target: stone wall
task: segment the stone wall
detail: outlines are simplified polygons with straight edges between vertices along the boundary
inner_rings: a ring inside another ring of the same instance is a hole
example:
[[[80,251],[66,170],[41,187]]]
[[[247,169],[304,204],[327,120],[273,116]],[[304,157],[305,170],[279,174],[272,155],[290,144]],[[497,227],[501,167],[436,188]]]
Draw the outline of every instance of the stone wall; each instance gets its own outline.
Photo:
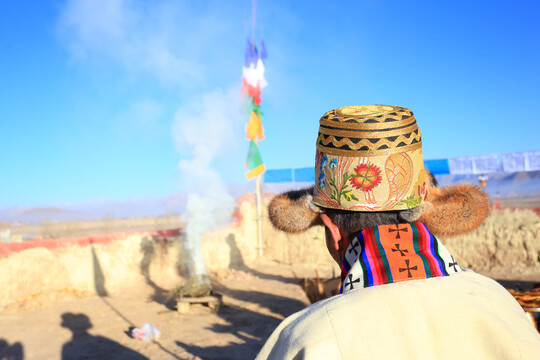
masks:
[[[189,253],[184,246],[184,234],[179,230],[166,232],[118,234],[67,239],[50,239],[0,245],[0,309],[14,309],[31,299],[43,301],[62,293],[93,294],[103,295],[146,283],[165,290],[170,290],[182,284],[188,276]],[[240,268],[248,266],[258,259],[257,224],[255,198],[252,193],[239,199],[234,219],[228,226],[208,232],[202,236],[202,255],[209,272],[230,268]],[[313,230],[304,235],[289,236],[273,229],[263,211],[263,260],[285,263],[331,264],[331,258],[325,251],[322,228]],[[269,201],[266,197],[265,204]]]

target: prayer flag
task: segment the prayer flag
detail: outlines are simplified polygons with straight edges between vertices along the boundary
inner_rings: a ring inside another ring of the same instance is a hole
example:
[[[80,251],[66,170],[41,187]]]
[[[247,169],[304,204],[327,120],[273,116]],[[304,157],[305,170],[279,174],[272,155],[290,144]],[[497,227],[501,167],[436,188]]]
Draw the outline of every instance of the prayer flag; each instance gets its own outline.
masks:
[[[267,53],[264,41],[261,41],[260,50],[260,59],[264,61],[267,57]]]
[[[250,180],[266,171],[265,167],[263,163],[256,143],[254,140],[251,140],[248,155],[246,162],[246,167],[248,170],[246,173],[246,177]]]
[[[255,112],[254,111],[250,113],[250,119],[248,123],[246,125],[246,139],[249,140],[256,140],[260,141],[264,139],[264,136],[262,124],[260,116]]]
[[[262,121],[262,113],[260,109],[260,106],[255,104],[251,101],[246,101],[244,107],[244,111],[249,115],[252,113],[250,112],[254,112],[260,116]]]
[[[260,98],[261,92],[259,85],[255,87],[254,87],[247,83],[246,79],[244,77],[242,87],[242,92],[252,99],[254,104],[259,106],[262,101],[261,96]]]
[[[248,67],[243,66],[243,76],[245,80],[250,86],[255,87],[259,86],[261,88],[267,87],[267,82],[264,76],[265,68],[263,63],[261,59],[258,59],[255,65],[253,63]]]
[[[258,54],[256,46],[248,39],[247,40],[245,55],[244,64],[245,67],[249,67],[251,63],[252,64],[255,65],[258,59]]]

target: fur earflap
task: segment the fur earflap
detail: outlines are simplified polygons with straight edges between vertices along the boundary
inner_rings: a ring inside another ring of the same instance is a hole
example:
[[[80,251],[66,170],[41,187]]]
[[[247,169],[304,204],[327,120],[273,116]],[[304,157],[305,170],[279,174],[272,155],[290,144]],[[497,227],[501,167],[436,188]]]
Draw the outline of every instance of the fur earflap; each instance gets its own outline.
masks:
[[[269,204],[268,212],[271,223],[279,230],[290,233],[297,233],[302,232],[315,225],[322,225],[319,215],[321,210],[312,203],[313,193],[313,187],[305,189],[289,191],[276,196]]]
[[[418,221],[423,222],[432,233],[437,236],[449,237],[470,232],[480,226],[489,215],[490,211],[490,206],[488,197],[486,193],[477,187],[469,184],[463,184],[444,188],[432,187],[428,187],[428,198],[430,200],[426,202],[421,216],[419,217]]]
[[[450,237],[470,232],[480,226],[490,213],[490,206],[487,194],[476,186],[465,184],[440,188],[428,182],[426,201],[421,205],[413,209],[400,211],[400,216],[408,222],[422,221],[435,236]],[[279,230],[290,233],[300,233],[315,225],[323,225],[320,215],[322,210],[312,203],[313,193],[313,187],[305,189],[289,191],[276,196],[270,203],[268,210],[271,223]]]

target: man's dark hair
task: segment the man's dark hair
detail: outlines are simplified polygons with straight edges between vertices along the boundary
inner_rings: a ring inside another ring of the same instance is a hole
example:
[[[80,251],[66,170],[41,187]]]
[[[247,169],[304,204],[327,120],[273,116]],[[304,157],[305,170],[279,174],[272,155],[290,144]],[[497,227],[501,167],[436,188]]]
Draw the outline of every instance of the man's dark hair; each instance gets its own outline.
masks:
[[[355,237],[359,232],[369,227],[381,225],[408,223],[399,215],[403,212],[408,211],[408,210],[373,212],[349,211],[345,210],[331,209],[328,208],[324,209],[324,213],[330,217],[335,224],[349,236],[349,238]]]

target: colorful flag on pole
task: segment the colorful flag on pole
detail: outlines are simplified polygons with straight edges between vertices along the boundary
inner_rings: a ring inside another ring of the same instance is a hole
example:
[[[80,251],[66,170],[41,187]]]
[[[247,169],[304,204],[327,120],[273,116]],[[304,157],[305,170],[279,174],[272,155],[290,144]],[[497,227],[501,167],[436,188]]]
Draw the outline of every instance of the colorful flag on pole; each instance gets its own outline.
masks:
[[[264,139],[264,130],[262,126],[262,120],[260,116],[257,112],[254,111],[250,113],[250,119],[246,126],[246,140],[256,140],[260,141]]]
[[[250,180],[266,171],[265,166],[262,161],[256,142],[253,140],[251,140],[248,155],[246,162],[246,166],[248,170],[246,173],[246,177]]]
[[[261,158],[258,148],[258,141],[264,140],[264,130],[262,124],[262,114],[260,110],[262,88],[268,85],[264,75],[265,70],[264,61],[268,55],[263,41],[261,44],[261,49],[260,53],[254,43],[248,38],[247,42],[243,67],[242,93],[246,95],[247,106],[246,108],[249,115],[246,125],[246,139],[250,141],[250,146],[246,163],[247,172],[246,173],[246,178],[251,179],[265,172],[266,170]]]

